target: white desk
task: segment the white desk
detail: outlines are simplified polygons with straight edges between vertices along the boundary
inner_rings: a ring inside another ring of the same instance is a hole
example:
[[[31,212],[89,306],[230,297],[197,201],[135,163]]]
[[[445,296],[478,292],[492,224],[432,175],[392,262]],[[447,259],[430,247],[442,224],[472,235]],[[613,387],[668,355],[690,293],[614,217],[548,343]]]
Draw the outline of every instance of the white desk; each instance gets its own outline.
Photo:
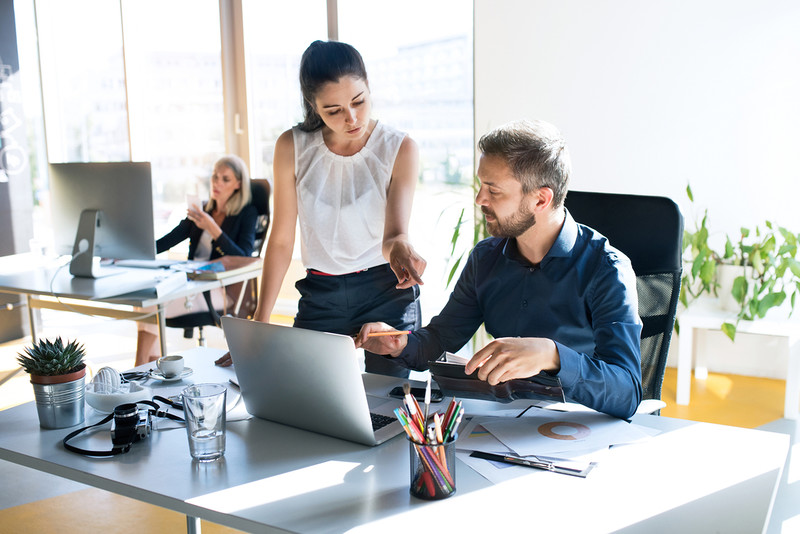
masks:
[[[43,308],[123,319],[141,320],[158,324],[161,354],[167,354],[164,309],[167,302],[255,278],[260,273],[259,269],[212,281],[187,281],[184,286],[161,296],[156,295],[153,287],[157,276],[163,274],[163,270],[122,268],[124,274],[95,279],[73,277],[69,272],[68,263],[62,267],[65,260],[60,262],[30,254],[19,254],[0,258],[0,292],[5,292],[24,295],[27,300],[32,341],[36,343],[38,326],[34,310]],[[155,315],[146,318],[142,308],[155,308]]]
[[[32,402],[0,413],[0,458],[12,462],[234,528],[254,532],[408,532],[422,527],[427,532],[445,532],[466,524],[471,532],[553,531],[566,532],[761,532],[767,522],[789,446],[787,435],[643,415],[634,417],[634,422],[660,429],[662,433],[641,444],[613,448],[606,459],[584,479],[535,470],[508,482],[493,485],[459,461],[456,467],[457,494],[441,502],[423,502],[409,496],[408,445],[401,436],[373,449],[258,419],[228,423],[225,460],[205,465],[191,463],[184,429],[159,431],[126,454],[109,459],[86,458],[63,450],[59,442],[70,430],[40,430]],[[214,367],[212,361],[223,351],[197,348],[185,352],[187,364],[195,370],[193,381],[227,382],[233,371]],[[374,393],[386,392],[398,379],[368,375],[369,390]],[[464,403],[468,416],[506,405],[470,400]]]
[[[736,314],[722,310],[713,299],[701,299],[696,301],[679,315],[680,328],[677,373],[676,402],[682,405],[689,405],[690,399],[692,366],[695,353],[694,340],[694,333],[696,329],[719,330],[724,322],[735,323]],[[800,316],[788,319],[778,314],[783,310],[776,310],[762,319],[738,322],[737,334],[748,333],[784,337],[788,346],[788,360],[784,409],[784,418],[796,420],[800,414]],[[695,367],[695,376],[700,379],[704,379],[708,376],[705,361],[698,358]],[[756,357],[769,357],[764,354],[760,354]]]

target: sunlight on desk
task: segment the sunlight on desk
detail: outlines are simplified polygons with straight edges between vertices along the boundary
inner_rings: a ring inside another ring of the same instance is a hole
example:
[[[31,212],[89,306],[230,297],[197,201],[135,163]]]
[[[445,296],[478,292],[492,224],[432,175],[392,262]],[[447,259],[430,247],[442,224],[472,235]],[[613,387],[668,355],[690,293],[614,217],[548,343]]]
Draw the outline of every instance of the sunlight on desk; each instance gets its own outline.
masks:
[[[781,525],[781,532],[787,534],[795,532],[800,532],[800,515],[797,515],[789,519],[783,521]]]
[[[358,463],[335,461],[327,461],[318,465],[296,470],[190,499],[185,502],[226,513],[230,513],[291,498],[304,494],[332,487],[344,483],[346,475],[361,464]]]
[[[651,465],[649,477],[667,485],[660,491],[656,503],[648,492],[642,492],[627,503],[634,511],[629,520],[638,515],[642,520],[658,513],[658,510],[678,510],[683,506],[705,501],[714,502],[720,499],[736,499],[743,498],[741,502],[747,502],[738,511],[742,518],[753,517],[766,512],[769,500],[765,495],[769,495],[772,482],[764,471],[765,464],[758,458],[743,462],[738,453],[720,446],[713,453],[717,462],[722,465],[736,465],[737,469],[717,469],[713,477],[697,477],[681,480],[669,475],[673,468],[668,465]],[[709,436],[710,429],[700,424],[660,433],[643,447],[629,448],[624,458],[624,465],[614,465],[617,471],[614,476],[619,476],[619,472],[637,469],[639,465],[643,465],[652,457],[680,453],[677,459],[688,472],[700,472],[707,461],[708,450],[698,455],[680,444],[691,443],[703,443]],[[745,486],[748,480],[759,480],[757,484],[763,491],[761,500],[752,498],[753,486]],[[759,443],[765,443],[769,433],[751,435],[753,448],[759,448]],[[714,429],[729,435],[729,439],[737,439],[737,435],[730,428],[721,426]],[[763,450],[764,454],[777,454],[779,446],[769,451]],[[605,470],[598,469],[596,475],[606,476]],[[616,529],[627,525],[612,525]],[[746,529],[741,532],[751,531]]]

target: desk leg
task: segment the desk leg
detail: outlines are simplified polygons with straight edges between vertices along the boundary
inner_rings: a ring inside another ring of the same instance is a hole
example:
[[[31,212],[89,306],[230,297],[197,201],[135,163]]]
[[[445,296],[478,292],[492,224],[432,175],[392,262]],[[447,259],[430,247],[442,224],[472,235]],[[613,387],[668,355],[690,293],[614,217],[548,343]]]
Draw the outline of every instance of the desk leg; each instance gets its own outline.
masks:
[[[186,516],[187,524],[187,534],[201,534],[201,521],[199,518],[188,516]]]
[[[679,337],[679,346],[677,370],[676,402],[680,405],[688,405],[690,401],[691,377],[693,356],[694,330],[694,326],[686,322],[682,321]]]
[[[32,339],[32,343],[35,344],[37,343],[37,327],[38,325],[36,312],[33,305],[33,298],[29,293],[26,297],[29,317],[30,334]]]
[[[788,358],[785,399],[784,412],[784,418],[792,420],[797,420],[799,415],[800,395],[800,337],[791,336],[787,338],[788,342]]]
[[[157,313],[156,313],[158,324],[158,329],[161,355],[162,357],[167,355],[166,337],[165,310],[165,308],[163,304],[159,304],[157,307]]]

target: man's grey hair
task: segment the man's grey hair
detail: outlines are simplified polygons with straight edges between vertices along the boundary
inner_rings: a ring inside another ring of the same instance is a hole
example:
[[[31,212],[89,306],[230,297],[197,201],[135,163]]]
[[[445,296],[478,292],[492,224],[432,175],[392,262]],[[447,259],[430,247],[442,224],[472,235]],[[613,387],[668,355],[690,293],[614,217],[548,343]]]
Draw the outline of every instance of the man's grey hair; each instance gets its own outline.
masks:
[[[481,137],[477,146],[485,156],[499,156],[508,164],[514,177],[520,181],[524,195],[543,187],[549,187],[553,192],[553,208],[562,206],[567,192],[571,168],[571,161],[565,139],[556,127],[544,121],[538,120],[533,121],[521,120],[504,124]]]

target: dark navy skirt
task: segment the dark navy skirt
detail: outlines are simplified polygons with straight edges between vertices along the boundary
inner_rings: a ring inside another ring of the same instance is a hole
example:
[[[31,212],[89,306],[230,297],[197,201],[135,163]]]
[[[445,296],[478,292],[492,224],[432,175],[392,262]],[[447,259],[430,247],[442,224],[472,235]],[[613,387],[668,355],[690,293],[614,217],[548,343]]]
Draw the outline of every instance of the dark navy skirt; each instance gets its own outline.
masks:
[[[370,322],[384,322],[399,330],[415,330],[421,328],[421,313],[419,301],[419,286],[401,290],[396,289],[397,279],[387,263],[376,267],[354,273],[339,275],[329,275],[310,270],[305,278],[297,282],[295,286],[301,294],[294,326],[302,328],[348,335],[356,335],[363,324]],[[410,371],[389,358],[364,351],[366,371],[392,376],[407,377]]]

